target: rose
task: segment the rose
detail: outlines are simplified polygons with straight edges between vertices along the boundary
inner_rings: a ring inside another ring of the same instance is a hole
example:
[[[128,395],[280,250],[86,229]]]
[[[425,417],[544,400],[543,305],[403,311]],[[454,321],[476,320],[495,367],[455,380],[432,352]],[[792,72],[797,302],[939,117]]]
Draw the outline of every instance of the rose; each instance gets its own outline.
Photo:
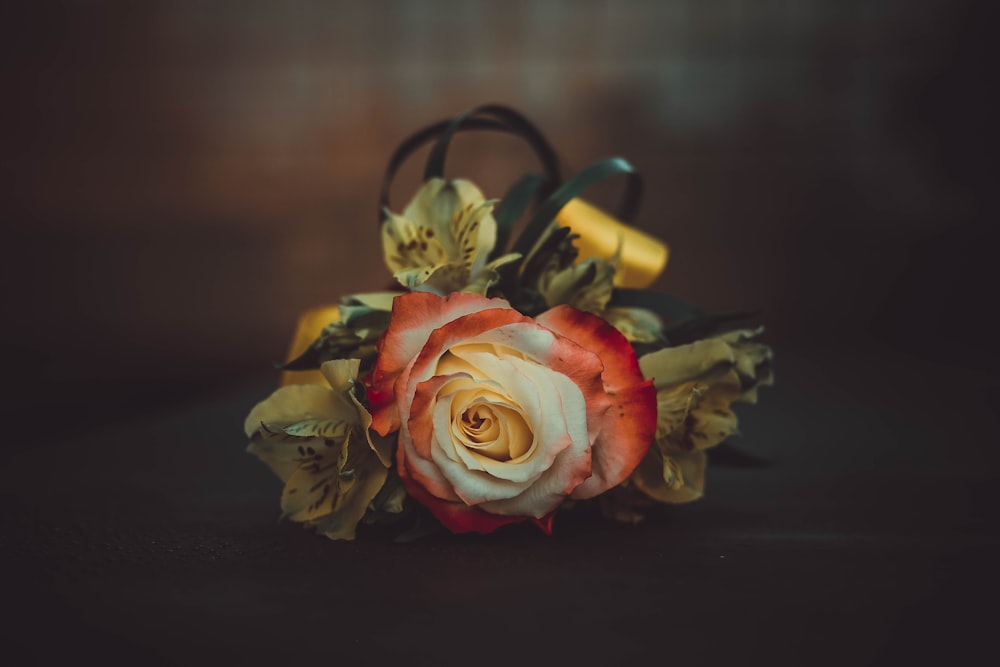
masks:
[[[384,436],[398,430],[397,469],[407,491],[452,532],[490,532],[503,525],[531,519],[549,534],[554,512],[566,498],[585,499],[596,496],[626,480],[648,451],[656,425],[656,400],[652,383],[643,379],[630,343],[606,321],[568,306],[553,307],[533,320],[512,309],[506,301],[458,292],[445,297],[415,291],[395,298],[388,329],[380,341],[369,394],[374,429]]]

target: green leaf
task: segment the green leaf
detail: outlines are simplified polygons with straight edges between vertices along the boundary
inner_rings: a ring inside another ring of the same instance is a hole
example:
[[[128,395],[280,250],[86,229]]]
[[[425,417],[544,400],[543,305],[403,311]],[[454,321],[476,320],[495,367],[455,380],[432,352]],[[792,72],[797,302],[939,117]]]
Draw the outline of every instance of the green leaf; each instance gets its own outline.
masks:
[[[314,440],[315,436],[293,435],[285,432],[284,427],[272,424],[261,422],[260,427],[251,440],[251,447],[263,448],[264,453],[269,454],[273,448],[273,444],[265,442],[269,440],[278,443],[300,443],[307,440]],[[255,451],[253,452],[259,455],[259,452]]]
[[[509,241],[514,224],[527,208],[539,189],[545,182],[545,177],[536,173],[530,173],[521,177],[508,191],[495,211],[494,216],[497,226],[497,236],[495,246],[489,257],[491,261],[501,256]]]
[[[375,355],[374,345],[386,328],[390,313],[383,311],[373,311],[366,314],[357,316],[353,321],[356,326],[348,326],[341,322],[334,322],[327,326],[316,340],[300,355],[289,362],[274,364],[277,369],[292,371],[318,369],[324,361],[345,358],[358,358],[362,360],[362,367],[366,367]]]
[[[285,434],[296,437],[317,438],[332,440],[343,438],[352,425],[341,420],[319,419],[312,419],[281,427]]]
[[[368,327],[379,327],[386,328],[391,311],[392,299],[404,292],[372,292],[349,295],[342,298],[338,309],[341,316],[341,321],[344,325],[356,329]]]
[[[552,146],[538,128],[520,113],[506,106],[490,104],[480,106],[457,116],[449,122],[441,132],[436,143],[428,157],[424,174],[425,181],[435,177],[443,178],[445,160],[451,139],[460,128],[484,116],[498,120],[504,129],[526,140],[536,152],[552,187],[560,182],[558,159]]]
[[[665,338],[671,346],[680,345],[696,341],[714,334],[724,325],[754,317],[757,313],[747,312],[732,312],[734,313],[707,314],[685,320],[664,329]]]
[[[704,316],[704,312],[691,304],[675,296],[662,292],[644,289],[616,288],[613,293],[607,307],[643,308],[658,314],[668,322],[681,322]]]
[[[589,165],[562,184],[546,201],[541,204],[517,240],[512,250],[527,257],[542,235],[555,219],[561,209],[570,201],[598,182],[615,175],[624,174],[630,176],[625,198],[626,203],[625,207],[630,220],[641,194],[641,180],[630,163],[619,157],[611,157]]]
[[[399,145],[390,158],[385,171],[379,201],[378,218],[381,225],[386,210],[391,210],[390,201],[390,194],[392,183],[398,170],[413,153],[427,143],[440,136],[442,132],[450,126],[452,119],[447,119],[428,126],[412,134]],[[489,118],[471,118],[455,131],[486,130],[513,133],[514,131],[499,121]]]
[[[560,255],[559,269],[564,268],[575,260],[577,253],[571,242],[576,237],[568,227],[558,227],[545,236],[530,258],[524,264],[521,276],[521,284],[536,287],[542,272],[555,254]]]

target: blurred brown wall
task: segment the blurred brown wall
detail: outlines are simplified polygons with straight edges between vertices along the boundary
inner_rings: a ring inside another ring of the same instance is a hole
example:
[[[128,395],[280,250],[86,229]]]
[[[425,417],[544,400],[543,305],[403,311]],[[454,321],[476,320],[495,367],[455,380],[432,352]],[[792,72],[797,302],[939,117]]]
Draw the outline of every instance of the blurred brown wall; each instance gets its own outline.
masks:
[[[986,189],[979,141],[992,116],[983,102],[985,3],[864,1],[458,2],[430,1],[361,3],[177,2],[6,3],[2,15],[4,99],[3,108],[3,354],[24,402],[52,393],[60,407],[96,404],[97,411],[193,396],[269,372],[269,363],[283,355],[295,316],[301,309],[387,284],[375,235],[378,187],[388,154],[411,130],[485,102],[501,102],[522,110],[544,129],[571,168],[617,153],[644,172],[648,192],[639,222],[672,245],[672,259],[659,285],[712,310],[759,308],[772,343],[789,347],[885,345],[918,353],[922,336],[942,318],[923,299],[925,288],[950,299],[963,280],[952,274],[978,259]],[[509,138],[479,135],[459,138],[449,171],[478,180],[493,197],[532,162],[530,153]],[[393,197],[401,205],[416,185],[419,158],[402,175]],[[595,192],[598,201],[612,203],[615,187]]]

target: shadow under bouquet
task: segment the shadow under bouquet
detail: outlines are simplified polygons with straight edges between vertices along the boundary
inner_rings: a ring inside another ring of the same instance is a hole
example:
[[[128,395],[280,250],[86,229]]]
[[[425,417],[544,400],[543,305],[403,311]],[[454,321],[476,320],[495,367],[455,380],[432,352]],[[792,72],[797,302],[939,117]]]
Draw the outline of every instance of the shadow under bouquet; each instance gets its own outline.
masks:
[[[549,535],[557,511],[593,500],[608,518],[634,523],[655,503],[685,503],[703,495],[707,451],[738,432],[733,402],[756,402],[757,387],[772,383],[770,348],[754,340],[760,328],[731,328],[748,313],[708,314],[671,295],[647,289],[667,264],[668,246],[631,226],[641,197],[643,183],[631,165],[619,156],[601,160],[564,179],[554,150],[534,125],[509,107],[486,105],[427,127],[405,140],[388,161],[380,208],[383,255],[399,289],[344,296],[338,305],[315,309],[302,315],[280,388],[250,411],[245,423],[249,449],[282,479],[281,515],[334,539],[353,539],[360,523],[395,526],[401,539],[439,525],[453,532],[489,533],[505,525],[529,521]],[[444,161],[454,134],[467,130],[505,131],[529,142],[543,169],[519,178],[501,199],[489,199],[469,180],[444,178]],[[391,207],[388,195],[396,171],[414,151],[432,142],[421,186],[401,213]],[[579,197],[598,181],[617,176],[627,180],[620,211],[612,217]]]

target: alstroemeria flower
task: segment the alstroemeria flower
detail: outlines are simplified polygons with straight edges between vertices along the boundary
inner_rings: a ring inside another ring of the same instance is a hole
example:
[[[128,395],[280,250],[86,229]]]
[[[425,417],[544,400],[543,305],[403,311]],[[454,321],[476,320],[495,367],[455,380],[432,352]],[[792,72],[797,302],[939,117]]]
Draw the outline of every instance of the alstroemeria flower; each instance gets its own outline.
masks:
[[[624,337],[601,319],[566,305],[549,310],[532,320],[511,308],[506,301],[459,293],[444,297],[418,292],[396,297],[389,326],[381,342],[369,397],[373,412],[373,428],[383,435],[398,431],[397,465],[407,491],[453,532],[490,532],[504,524],[531,519],[549,533],[554,512],[566,498],[593,498],[627,479],[649,448],[655,427],[655,396],[652,384],[642,378],[634,352]]]
[[[475,291],[484,294],[493,281],[491,273],[496,267],[514,258],[508,255],[488,264],[487,260],[496,243],[497,225],[491,213],[496,200],[485,200],[479,188],[469,181],[461,179],[449,180],[433,177],[423,184],[400,216],[386,209],[382,229],[382,239],[385,262],[401,285],[412,290],[432,291],[442,294],[458,291]]]
[[[615,277],[621,270],[621,236],[618,248],[614,255],[608,258],[588,257],[577,263],[578,251],[575,245],[576,235],[565,236],[555,247],[548,248],[549,255],[531,287],[536,290],[547,306],[568,305],[600,317],[616,328],[631,342],[663,342],[662,321],[651,311],[630,307],[607,307],[613,294]],[[543,238],[538,247],[545,247],[547,241]],[[557,228],[553,226],[548,234],[552,235]]]
[[[655,445],[632,476],[632,482],[645,495],[662,502],[679,503],[697,499],[703,494],[706,459],[705,451],[737,433],[737,417],[730,406],[737,401],[756,403],[758,387],[773,384],[771,347],[750,341],[760,331],[738,330],[683,346],[665,348],[641,357],[639,363],[644,377],[653,379],[657,394],[658,414]]]
[[[285,484],[281,500],[282,515],[294,521],[304,523],[333,539],[354,539],[356,526],[386,480],[387,469],[391,464],[391,442],[371,436],[371,416],[358,400],[353,391],[360,364],[358,359],[325,361],[320,370],[331,386],[309,385],[291,385],[280,388],[253,408],[245,422],[245,432],[251,440],[247,450],[265,462]]]

